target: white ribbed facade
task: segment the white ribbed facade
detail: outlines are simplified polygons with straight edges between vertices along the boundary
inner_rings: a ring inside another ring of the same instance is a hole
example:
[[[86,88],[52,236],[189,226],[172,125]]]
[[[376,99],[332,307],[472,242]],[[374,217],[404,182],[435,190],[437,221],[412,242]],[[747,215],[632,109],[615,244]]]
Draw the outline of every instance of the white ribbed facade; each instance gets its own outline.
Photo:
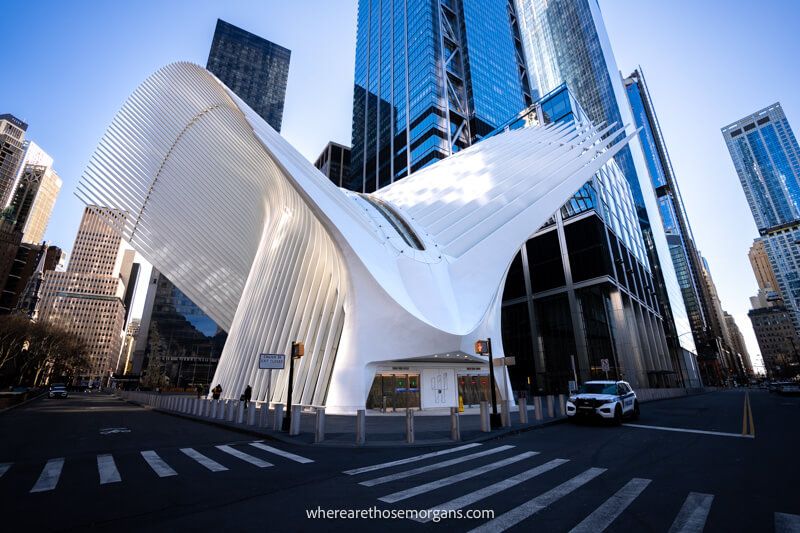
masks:
[[[294,403],[327,405],[329,412],[349,412],[363,407],[376,369],[385,363],[434,359],[444,365],[478,364],[481,360],[471,353],[475,339],[493,337],[495,357],[503,356],[500,329],[500,298],[507,269],[520,246],[628,140],[609,148],[604,141],[608,128],[557,126],[516,130],[491,138],[369,196],[341,191],[208,71],[191,64],[178,62],[155,73],[129,98],[101,141],[80,185],[79,194],[87,203],[124,210],[129,216],[111,221],[126,240],[230,333],[213,384],[221,383],[224,397],[237,398],[249,383],[257,400],[286,401],[288,370],[273,373],[271,387],[267,383],[268,372],[258,369],[258,353],[288,353],[293,340],[304,341],[306,354],[295,368]]]

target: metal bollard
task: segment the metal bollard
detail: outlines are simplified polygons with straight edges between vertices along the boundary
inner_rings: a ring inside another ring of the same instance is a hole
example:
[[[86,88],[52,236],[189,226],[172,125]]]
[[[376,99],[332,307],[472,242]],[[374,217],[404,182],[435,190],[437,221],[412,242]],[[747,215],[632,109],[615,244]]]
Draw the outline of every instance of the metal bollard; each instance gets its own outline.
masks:
[[[566,398],[564,394],[559,394],[558,398],[559,404],[559,414],[562,418],[566,416]]]
[[[548,418],[553,418],[555,414],[554,411],[554,399],[553,395],[548,395],[547,398],[547,412]]]
[[[452,440],[457,442],[461,440],[460,429],[460,420],[459,416],[458,407],[451,407],[450,412],[450,424],[451,440]]]
[[[487,401],[480,401],[480,424],[482,432],[490,432],[489,414],[488,403]]]
[[[280,431],[282,427],[282,421],[284,417],[283,412],[284,408],[284,404],[276,404],[274,408],[274,412],[273,429],[275,431]]]
[[[358,409],[356,416],[356,445],[363,445],[365,442],[366,433],[365,420],[365,409]]]
[[[240,401],[237,410],[236,423],[241,424],[244,422],[244,415],[246,410],[244,401]]]
[[[247,425],[252,426],[254,426],[256,422],[256,412],[258,408],[255,404],[251,403],[251,404],[248,411],[247,421]]]
[[[319,443],[323,442],[325,438],[325,411],[324,407],[320,407],[316,409],[315,416],[315,431],[314,442]]]
[[[211,400],[210,413],[209,412],[210,418],[215,419],[217,418],[217,413],[219,404],[219,400]]]
[[[410,444],[410,443],[414,443],[414,414],[413,410],[406,408],[406,442]]]
[[[501,421],[502,427],[511,427],[510,407],[510,403],[507,399],[501,401]]]
[[[521,396],[518,400],[519,414],[520,424],[528,424],[527,401],[527,397]]]
[[[300,434],[301,413],[301,406],[297,405],[292,405],[292,412],[289,436],[295,436]]]
[[[543,410],[541,396],[534,396],[534,402],[535,418],[538,422],[543,420]]]
[[[227,418],[228,400],[219,400],[220,402],[220,407],[218,410],[218,417],[220,420],[224,420]]]
[[[228,405],[227,412],[228,416],[227,417],[227,421],[234,422],[236,418],[238,409],[237,410],[237,405],[238,401],[230,399],[227,401]]]

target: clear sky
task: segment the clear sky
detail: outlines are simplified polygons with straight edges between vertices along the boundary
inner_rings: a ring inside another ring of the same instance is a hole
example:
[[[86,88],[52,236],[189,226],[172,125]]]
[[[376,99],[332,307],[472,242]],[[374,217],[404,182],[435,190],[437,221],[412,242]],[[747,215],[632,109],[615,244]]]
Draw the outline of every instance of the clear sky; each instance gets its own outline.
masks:
[[[27,135],[52,155],[64,184],[45,238],[67,249],[71,248],[83,208],[72,192],[98,141],[128,94],[158,67],[181,59],[205,65],[217,17],[292,49],[282,134],[312,161],[329,140],[350,144],[356,0],[246,0],[26,1],[0,0],[4,41],[7,45],[0,77],[0,113],[9,112],[30,123]],[[698,244],[709,262],[725,309],[735,316],[753,354],[759,352],[746,314],[757,287],[746,254],[757,231],[720,133],[721,127],[765,106],[780,100],[797,136],[800,132],[800,0],[717,0],[599,0],[618,65],[626,76],[639,64],[645,72]]]

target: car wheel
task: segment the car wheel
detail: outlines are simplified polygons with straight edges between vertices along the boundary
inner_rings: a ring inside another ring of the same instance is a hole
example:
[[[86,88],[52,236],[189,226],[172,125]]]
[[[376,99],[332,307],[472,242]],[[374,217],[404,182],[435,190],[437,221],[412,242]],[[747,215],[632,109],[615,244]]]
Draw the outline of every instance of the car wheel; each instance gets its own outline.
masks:
[[[613,424],[617,426],[622,424],[622,410],[620,406],[618,405],[615,410],[613,421]]]
[[[638,401],[634,401],[634,408],[631,416],[632,420],[638,420],[640,415],[640,409]]]

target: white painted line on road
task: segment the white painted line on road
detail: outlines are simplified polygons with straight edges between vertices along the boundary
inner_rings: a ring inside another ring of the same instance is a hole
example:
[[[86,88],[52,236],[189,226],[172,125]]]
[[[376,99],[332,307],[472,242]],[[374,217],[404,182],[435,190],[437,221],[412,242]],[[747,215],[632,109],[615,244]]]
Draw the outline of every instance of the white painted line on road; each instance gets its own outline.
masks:
[[[270,467],[274,465],[261,459],[245,453],[228,445],[219,445],[215,447],[222,451],[240,459],[260,468]]]
[[[775,533],[800,533],[800,515],[775,512]]]
[[[9,470],[13,463],[4,463],[0,464],[0,477],[1,477]]]
[[[97,462],[100,484],[104,484],[120,482],[121,478],[112,455],[108,454],[102,454],[97,456]]]
[[[181,448],[180,451],[189,457],[193,459],[208,469],[213,472],[225,471],[229,469],[222,465],[191,448]]]
[[[56,458],[54,459],[50,459],[46,464],[36,483],[30,492],[32,493],[52,490],[56,487],[62,471],[64,463],[64,458]]]
[[[486,465],[417,486],[390,494],[378,499],[388,503],[392,503],[413,497],[417,495],[432,491],[464,480],[472,478],[491,471],[523,460],[539,454],[539,452],[526,452]]]
[[[577,476],[532,499],[472,530],[471,533],[480,532],[497,532],[504,531],[554,503],[558,500],[584,485],[607,470],[603,468],[590,468]]]
[[[720,432],[716,431],[700,430],[684,428],[677,428],[647,425],[624,423],[624,427],[628,427],[666,431],[713,435],[729,437],[754,439],[754,435],[746,435],[735,433]]]
[[[167,463],[160,458],[155,451],[151,450],[141,451],[141,455],[159,477],[168,477],[177,475],[177,472],[170,467]]]
[[[646,479],[634,478],[613,495],[575,527],[569,533],[598,533],[603,531],[609,527],[613,522],[641,493],[651,482],[651,479]]]
[[[474,459],[505,451],[514,447],[511,445],[505,445],[499,447],[471,454],[457,458],[393,474],[361,482],[360,484],[364,486],[373,486],[413,476],[422,473],[443,468],[468,461]]]
[[[438,451],[415,456],[403,459],[345,471],[342,473],[349,475],[355,475],[372,471],[410,463],[430,458],[448,454],[476,447],[482,445],[479,443],[473,443],[456,447]]]
[[[462,496],[429,509],[426,518],[417,518],[413,520],[423,523],[429,522],[432,518],[431,513],[435,510],[451,510],[462,509],[476,502],[513,487],[519,484],[542,474],[568,462],[566,459],[555,459],[511,477]]]
[[[294,461],[300,463],[304,464],[313,463],[314,461],[310,459],[264,444],[261,442],[251,442],[250,445],[260,449],[283,457]]]
[[[668,533],[702,533],[714,497],[713,495],[691,492],[687,497]]]

